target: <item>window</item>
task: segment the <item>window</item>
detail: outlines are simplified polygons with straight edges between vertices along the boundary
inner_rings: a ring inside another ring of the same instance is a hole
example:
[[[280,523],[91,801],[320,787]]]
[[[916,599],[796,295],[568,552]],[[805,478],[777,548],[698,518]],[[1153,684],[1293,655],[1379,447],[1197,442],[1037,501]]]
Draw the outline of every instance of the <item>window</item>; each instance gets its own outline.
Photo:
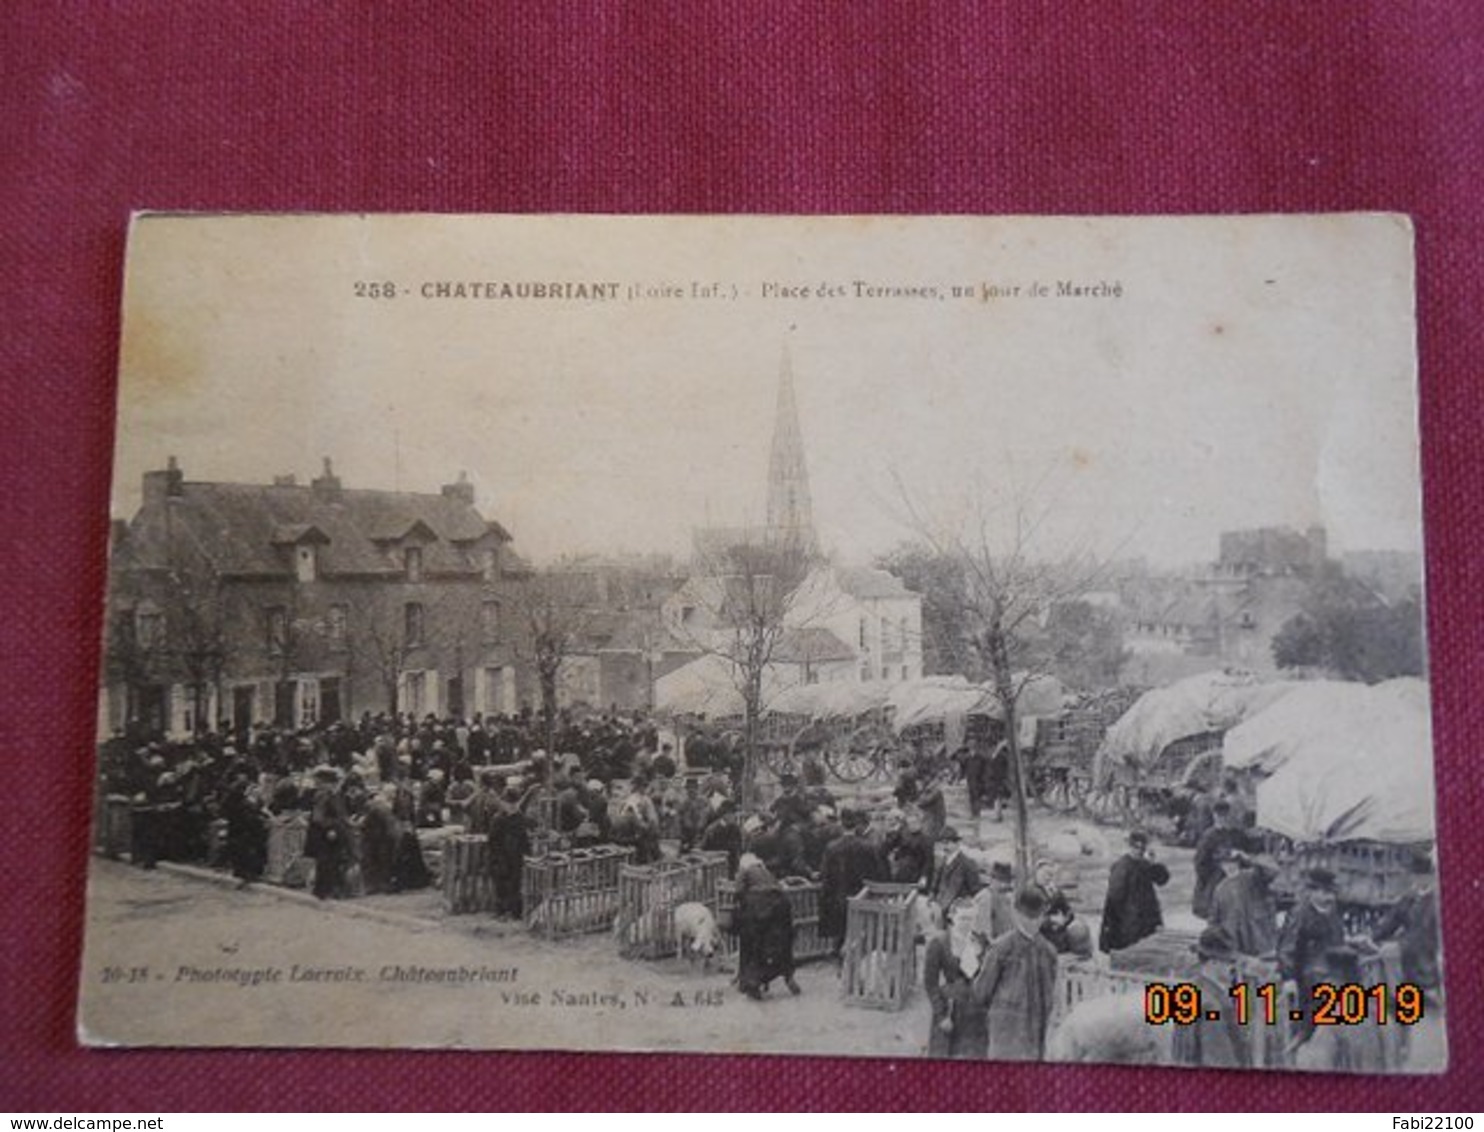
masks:
[[[409,582],[417,583],[422,581],[423,565],[422,548],[413,546],[404,548],[404,566],[406,578]]]
[[[427,701],[427,683],[425,671],[409,672],[404,675],[404,695],[401,709],[412,714],[420,719],[425,713]]]
[[[485,642],[492,643],[499,640],[501,624],[501,603],[497,600],[488,600],[482,603],[481,615],[482,633]]]
[[[316,580],[317,574],[317,551],[313,545],[298,545],[296,549],[295,559],[297,580],[302,583],[312,582]]]
[[[302,728],[312,726],[318,722],[320,702],[320,688],[318,679],[301,679],[298,683],[298,726]]]
[[[867,639],[867,619],[863,617],[859,619],[858,640],[858,645],[861,650],[865,650],[869,647]]]
[[[163,646],[165,642],[165,631],[163,614],[156,609],[148,608],[141,608],[135,611],[133,624],[136,644],[139,648],[146,650]]]
[[[498,559],[496,549],[488,548],[481,553],[483,581],[490,582],[495,580],[497,571]]]
[[[330,606],[326,620],[326,635],[329,646],[332,651],[343,651],[347,648],[348,608],[345,604],[335,604]]]
[[[872,667],[869,660],[862,662],[860,669],[860,678],[862,682],[868,682],[872,680]]]
[[[266,641],[269,654],[273,656],[283,656],[287,648],[288,638],[288,628],[287,609],[282,606],[270,606],[265,610]]]
[[[404,606],[404,637],[406,645],[411,646],[421,644],[424,637],[424,609],[422,603],[410,602]]]

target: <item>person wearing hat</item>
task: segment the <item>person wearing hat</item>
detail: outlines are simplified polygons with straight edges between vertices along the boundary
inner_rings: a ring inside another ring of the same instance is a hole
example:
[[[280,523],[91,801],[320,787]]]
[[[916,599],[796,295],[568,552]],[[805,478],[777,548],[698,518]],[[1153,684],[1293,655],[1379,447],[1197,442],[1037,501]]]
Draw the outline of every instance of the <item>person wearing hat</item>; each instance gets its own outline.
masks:
[[[1313,987],[1327,980],[1326,950],[1346,945],[1346,932],[1338,907],[1338,895],[1335,874],[1327,868],[1317,867],[1308,870],[1304,877],[1304,893],[1288,916],[1279,938],[1277,955],[1280,977],[1296,985],[1299,1005],[1305,1014],[1297,1040],[1306,1041],[1314,1029],[1312,1014],[1314,1008]]]
[[[964,896],[949,907],[940,929],[928,940],[923,961],[924,989],[932,1009],[927,1052],[928,1057],[959,1059],[982,1059],[987,1055],[989,1038],[986,1009],[972,994],[973,982],[982,965],[988,942],[974,930],[976,911],[973,901]]]
[[[706,800],[700,793],[700,779],[694,776],[690,776],[685,779],[682,796],[678,808],[679,835],[682,849],[687,851],[697,847],[704,833],[711,812]]]
[[[1135,829],[1128,836],[1128,850],[1112,865],[1103,911],[1098,947],[1106,953],[1126,948],[1157,932],[1164,923],[1157,888],[1169,883],[1169,868],[1154,859],[1147,832]]]
[[[887,835],[884,846],[893,882],[917,885],[926,890],[933,874],[935,843],[924,831],[920,813],[910,810],[902,814],[893,824]]]
[[[494,898],[493,912],[496,919],[520,919],[523,913],[521,884],[525,858],[533,851],[530,836],[531,823],[520,808],[521,791],[519,786],[507,784],[502,806],[490,822],[488,848],[488,864]]]
[[[1176,1026],[1172,1040],[1172,1059],[1179,1065],[1213,1068],[1248,1068],[1251,1063],[1251,1053],[1244,1027],[1239,1022],[1230,995],[1237,952],[1224,930],[1216,926],[1207,926],[1195,944],[1200,968],[1189,982],[1198,988],[1200,1008],[1191,1023]],[[1217,1018],[1210,1017],[1211,1010],[1219,1013]],[[1263,1025],[1259,1020],[1248,1025]]]
[[[1257,957],[1272,956],[1277,944],[1277,909],[1271,886],[1278,873],[1276,862],[1267,855],[1251,856],[1235,848],[1227,847],[1218,858],[1224,877],[1214,888],[1208,908],[1210,924],[1223,930],[1236,950],[1243,955]]]
[[[1013,904],[1016,887],[1012,865],[1008,861],[996,860],[991,862],[987,884],[975,897],[977,911],[976,930],[989,940],[994,941],[1013,928]]]
[[[988,1029],[988,1057],[995,1060],[1044,1060],[1047,1032],[1055,1000],[1057,958],[1054,949],[1039,932],[1047,901],[1035,888],[1021,888],[1012,902],[1011,928],[998,939],[991,942],[973,986],[973,999],[985,1009]]]
[[[810,820],[810,806],[802,791],[798,776],[791,773],[784,773],[779,778],[781,793],[772,803],[770,810],[782,826],[787,827],[802,828],[808,825]]]
[[[1210,920],[1210,901],[1216,887],[1224,877],[1221,863],[1229,851],[1242,848],[1246,841],[1246,833],[1236,824],[1240,817],[1234,811],[1229,801],[1221,798],[1212,805],[1215,824],[1200,836],[1194,855],[1195,886],[1192,898],[1192,912],[1201,919]]]
[[[1312,1026],[1312,1032],[1294,1052],[1294,1069],[1313,1071],[1373,1073],[1385,1070],[1388,1062],[1385,1035],[1368,1010],[1358,1023]],[[1335,987],[1362,983],[1358,962],[1360,953],[1352,946],[1343,943],[1325,948],[1319,962],[1318,980]]]
[[[864,812],[852,809],[842,812],[841,822],[845,832],[829,844],[822,855],[820,872],[819,933],[832,940],[832,954],[839,960],[843,946],[847,922],[848,899],[858,893],[867,881],[883,882],[890,879],[890,870],[884,855],[867,834],[870,819]]]
[[[1409,893],[1401,898],[1378,922],[1372,932],[1372,939],[1377,943],[1394,940],[1399,944],[1402,979],[1413,983],[1427,992],[1430,1004],[1441,988],[1439,913],[1433,865],[1428,856],[1416,853],[1409,863],[1411,885]]]
[[[343,797],[338,787],[338,773],[333,767],[321,764],[312,772],[315,784],[310,817],[305,843],[305,855],[315,860],[313,894],[321,900],[344,895],[344,872],[350,861],[350,827]]]
[[[781,978],[792,995],[800,995],[800,989],[794,978],[793,933],[792,908],[778,881],[763,862],[755,854],[743,853],[736,881],[736,905],[732,927],[738,936],[738,988],[749,998],[761,1001],[774,979]]]
[[[935,846],[935,859],[930,887],[931,899],[941,912],[949,908],[959,899],[975,897],[984,886],[977,863],[963,852],[959,832],[951,826],[942,829]]]

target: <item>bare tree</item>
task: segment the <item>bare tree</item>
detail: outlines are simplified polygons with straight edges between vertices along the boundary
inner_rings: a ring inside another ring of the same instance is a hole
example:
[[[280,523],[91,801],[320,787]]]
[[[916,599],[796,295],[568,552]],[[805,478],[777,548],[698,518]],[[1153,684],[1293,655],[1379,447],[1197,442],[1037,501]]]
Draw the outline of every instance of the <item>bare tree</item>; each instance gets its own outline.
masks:
[[[682,632],[701,652],[721,658],[742,702],[743,714],[744,758],[740,793],[744,805],[755,801],[762,717],[766,707],[767,676],[777,661],[779,647],[795,619],[790,616],[806,598],[802,591],[812,562],[804,547],[790,539],[766,539],[755,542],[742,541],[714,551],[703,565],[705,576],[692,580],[690,593],[704,606],[705,614],[695,625],[680,626]],[[809,616],[819,616],[820,609],[806,611]]]
[[[547,752],[554,752],[562,668],[580,647],[592,616],[593,606],[583,584],[585,576],[563,568],[562,562],[526,575],[515,595],[517,624],[516,653],[532,665],[538,683]]]
[[[1058,606],[1082,598],[1105,574],[1105,563],[1081,542],[1053,550],[1046,532],[1046,522],[1057,510],[1058,494],[1050,489],[1050,470],[1026,491],[1011,483],[1006,502],[997,508],[982,483],[973,486],[957,523],[927,514],[899,480],[898,485],[911,524],[930,556],[941,561],[943,574],[957,580],[945,599],[958,603],[958,647],[975,659],[1002,714],[1008,755],[1017,875],[1028,878],[1031,853],[1026,759],[1019,740],[1020,702],[1031,683],[1050,674],[1050,657],[1038,638],[1045,619]]]

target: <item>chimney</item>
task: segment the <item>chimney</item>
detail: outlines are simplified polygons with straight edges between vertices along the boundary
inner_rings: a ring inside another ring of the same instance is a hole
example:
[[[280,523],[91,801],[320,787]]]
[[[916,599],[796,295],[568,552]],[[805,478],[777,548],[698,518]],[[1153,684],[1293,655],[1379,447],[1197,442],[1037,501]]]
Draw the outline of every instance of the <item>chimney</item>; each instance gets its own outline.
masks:
[[[341,501],[342,487],[341,479],[334,474],[330,457],[323,457],[323,474],[311,481],[311,488],[317,500],[330,503],[337,503]]]
[[[176,457],[172,455],[168,457],[166,469],[146,472],[143,476],[142,493],[144,505],[159,505],[172,498],[179,498],[183,496],[183,474],[179,468]]]
[[[474,485],[468,481],[467,472],[460,470],[458,482],[442,485],[441,494],[446,498],[455,499],[470,507],[474,506],[475,500]]]

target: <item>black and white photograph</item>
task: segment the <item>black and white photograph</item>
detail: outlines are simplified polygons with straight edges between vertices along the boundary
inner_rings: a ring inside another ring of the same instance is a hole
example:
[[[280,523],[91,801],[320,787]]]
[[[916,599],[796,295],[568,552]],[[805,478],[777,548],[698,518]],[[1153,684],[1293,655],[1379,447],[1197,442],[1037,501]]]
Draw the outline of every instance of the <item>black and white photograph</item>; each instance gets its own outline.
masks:
[[[1419,466],[1412,226],[1396,215],[1098,218],[136,214],[127,252],[79,1040],[97,1046],[603,1050],[1036,1061],[1344,1073],[1440,1074],[1447,1066]]]

